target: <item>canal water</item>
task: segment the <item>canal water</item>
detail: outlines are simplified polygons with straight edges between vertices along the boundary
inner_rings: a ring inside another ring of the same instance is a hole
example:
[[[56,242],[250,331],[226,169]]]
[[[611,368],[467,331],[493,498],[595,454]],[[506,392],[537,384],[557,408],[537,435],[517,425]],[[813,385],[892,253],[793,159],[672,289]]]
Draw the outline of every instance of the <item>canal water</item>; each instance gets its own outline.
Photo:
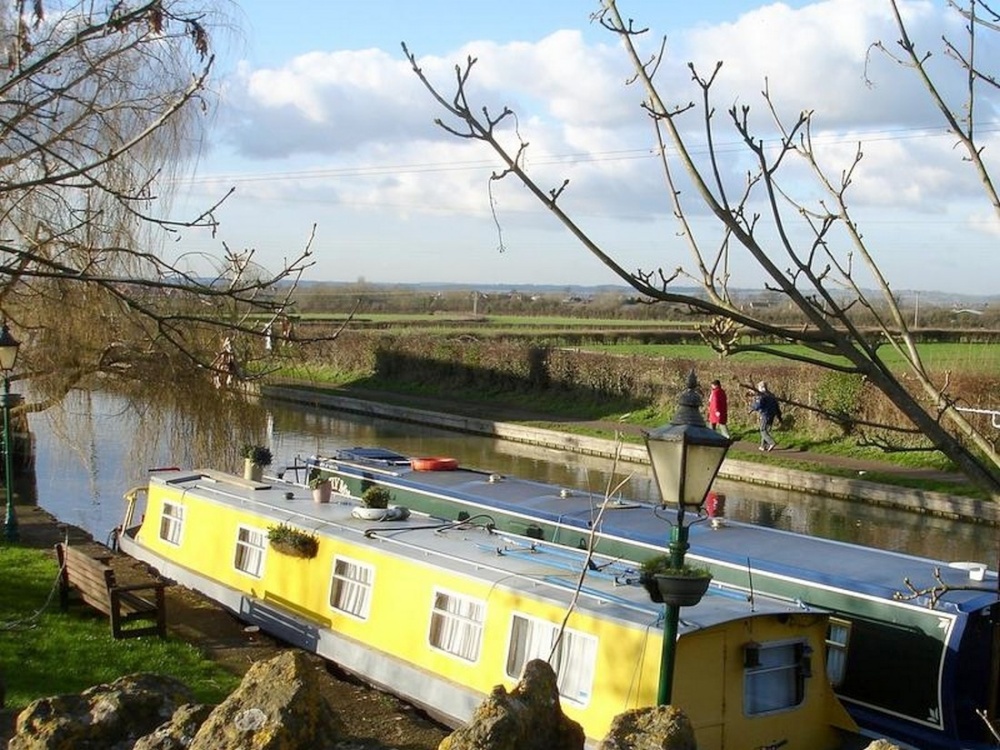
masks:
[[[648,467],[631,464],[615,465],[614,461],[429,427],[275,402],[264,402],[243,407],[260,413],[248,415],[260,424],[274,455],[271,471],[302,461],[311,454],[329,454],[344,446],[381,446],[408,455],[455,457],[462,465],[588,491],[648,501],[658,500]],[[103,542],[120,520],[123,493],[142,482],[151,466],[191,466],[190,442],[170,440],[167,435],[139,434],[139,422],[119,399],[104,394],[81,399],[56,417],[47,413],[32,415],[31,426],[36,438],[37,503],[61,520],[82,528]],[[996,529],[983,525],[719,480],[714,489],[726,496],[726,514],[728,518],[947,561],[979,561],[997,570],[1000,543]],[[236,471],[242,467],[209,458],[205,466]],[[142,459],[136,459],[136,444],[143,444]],[[664,525],[665,542],[670,529]]]

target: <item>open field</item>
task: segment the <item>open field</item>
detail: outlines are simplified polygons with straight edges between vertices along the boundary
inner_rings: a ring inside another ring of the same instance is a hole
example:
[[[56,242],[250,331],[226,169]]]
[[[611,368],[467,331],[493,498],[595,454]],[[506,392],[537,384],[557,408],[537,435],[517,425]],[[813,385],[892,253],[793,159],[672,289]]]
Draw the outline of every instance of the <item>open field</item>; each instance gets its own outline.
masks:
[[[672,335],[690,339],[700,323],[696,321],[632,320],[601,317],[501,315],[474,315],[448,312],[436,314],[396,313],[359,314],[351,323],[351,327],[443,336],[482,335],[497,337],[507,334],[519,336],[537,336],[541,345],[559,345],[560,334],[572,337],[571,345],[580,350],[626,356],[642,356],[700,361],[718,360],[720,356],[704,343],[654,343]],[[964,341],[934,341],[917,344],[925,366],[934,371],[992,373],[1000,371],[1000,332],[980,330],[964,332]],[[795,355],[806,355],[826,361],[843,363],[844,359],[819,355],[800,345],[769,343],[769,348]],[[732,362],[744,364],[780,362],[781,358],[767,353],[745,352],[732,357]],[[347,320],[343,315],[312,314],[302,319],[304,325],[336,326]],[[879,354],[893,367],[903,367],[903,359],[892,347],[882,346]],[[629,342],[629,333],[634,333],[638,339]],[[593,332],[593,341],[586,341],[587,333]],[[608,334],[616,334],[610,344],[607,340]]]
[[[1000,371],[1000,345],[973,343],[928,343],[917,346],[926,368],[935,371],[994,373]],[[580,347],[584,350],[619,355],[638,355],[654,357],[700,360],[718,360],[720,356],[705,345],[671,344],[627,344],[602,345],[597,344]],[[769,354],[754,352],[736,354],[732,361],[740,363],[766,363],[782,361],[779,357]],[[810,356],[832,362],[844,362],[843,358],[819,357],[801,345],[774,345],[770,348],[801,356]],[[885,346],[881,351],[882,358],[893,368],[904,368],[903,358],[893,349]]]

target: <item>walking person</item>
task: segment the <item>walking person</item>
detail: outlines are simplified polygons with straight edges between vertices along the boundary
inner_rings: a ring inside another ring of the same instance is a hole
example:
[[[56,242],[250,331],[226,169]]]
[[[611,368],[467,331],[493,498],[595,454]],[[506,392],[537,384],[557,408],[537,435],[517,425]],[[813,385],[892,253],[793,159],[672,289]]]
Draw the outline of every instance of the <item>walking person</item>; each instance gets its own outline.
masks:
[[[712,380],[708,403],[708,418],[709,424],[713,430],[719,432],[728,439],[732,439],[727,426],[728,412],[728,401],[726,391],[722,388],[720,380]]]
[[[757,394],[750,407],[750,412],[757,412],[759,416],[760,444],[758,450],[763,451],[772,451],[777,443],[771,434],[771,430],[775,421],[781,422],[782,418],[779,401],[769,390],[765,381],[757,383]]]

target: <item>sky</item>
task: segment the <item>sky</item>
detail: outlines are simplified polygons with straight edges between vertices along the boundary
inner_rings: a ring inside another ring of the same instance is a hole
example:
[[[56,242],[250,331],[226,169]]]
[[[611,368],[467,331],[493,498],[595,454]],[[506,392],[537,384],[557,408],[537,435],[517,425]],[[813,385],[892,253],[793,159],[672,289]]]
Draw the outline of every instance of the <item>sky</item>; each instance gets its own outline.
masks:
[[[601,285],[623,283],[514,178],[490,181],[501,162],[486,144],[457,137],[434,123],[447,115],[412,71],[400,45],[404,42],[446,101],[454,94],[455,66],[476,58],[469,88],[473,110],[513,110],[530,172],[545,193],[569,181],[558,202],[580,229],[628,271],[692,270],[691,252],[676,219],[650,124],[620,41],[590,19],[598,0],[422,0],[282,0],[236,0],[235,35],[220,51],[215,86],[220,95],[192,172],[177,183],[177,215],[202,209],[232,187],[236,191],[217,214],[222,224],[216,236],[185,232],[169,250],[193,259],[229,248],[254,250],[254,260],[273,272],[312,241],[311,281],[417,283]],[[773,147],[779,137],[761,92],[769,90],[776,115],[789,126],[803,109],[813,111],[812,135],[819,163],[835,182],[862,151],[846,199],[874,259],[894,289],[969,294],[997,294],[999,222],[977,178],[912,72],[870,46],[880,40],[892,48],[897,38],[888,2],[877,0],[664,2],[660,0],[619,0],[621,15],[650,30],[640,40],[646,55],[667,41],[656,79],[666,102],[697,105],[678,121],[697,160],[707,155],[700,90],[693,84],[689,63],[705,76],[722,60],[712,91],[713,137],[727,194],[738,197],[752,164],[726,112],[747,105],[755,136]],[[912,35],[946,72],[941,36],[961,29],[943,1],[903,2]],[[816,210],[828,196],[802,160],[787,159],[779,173],[782,190],[804,207]],[[983,90],[974,119],[987,158],[1000,176],[1000,94]],[[684,182],[680,196],[693,238],[710,254],[723,242],[718,225]],[[727,265],[734,288],[763,288],[764,274],[745,254],[733,249]],[[777,266],[790,264],[765,213],[757,231]],[[841,234],[830,245],[842,263],[854,262],[862,287],[871,285],[847,237]],[[782,228],[800,250],[809,246],[808,225],[792,210]],[[943,78],[944,95],[961,104],[962,78]],[[996,41],[979,40],[980,55],[1000,59]],[[504,127],[503,138],[512,145],[513,127]],[[668,149],[673,171],[681,167]]]

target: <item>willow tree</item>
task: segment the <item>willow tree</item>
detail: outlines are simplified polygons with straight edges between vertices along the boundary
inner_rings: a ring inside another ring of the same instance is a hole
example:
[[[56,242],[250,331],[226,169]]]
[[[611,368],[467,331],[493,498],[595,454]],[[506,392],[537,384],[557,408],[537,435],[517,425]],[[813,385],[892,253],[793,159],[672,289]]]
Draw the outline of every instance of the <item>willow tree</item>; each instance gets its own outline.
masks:
[[[217,34],[232,28],[227,19],[204,0],[148,0],[136,3],[112,1],[9,0],[0,4],[0,303],[3,319],[23,345],[14,379],[30,378],[33,395],[51,400],[94,379],[140,384],[148,391],[212,381],[205,375],[225,337],[261,337],[264,325],[286,312],[295,283],[312,262],[308,236],[297,255],[278,269],[264,270],[251,250],[232,250],[220,241],[217,253],[198,263],[165,253],[166,242],[181,232],[205,231],[215,237],[217,209],[229,194],[181,219],[172,214],[171,185],[196,154],[214,103],[210,84]]]
[[[517,179],[610,271],[652,301],[681,304],[709,318],[701,334],[721,354],[758,351],[865,378],[892,401],[910,424],[894,428],[924,436],[929,445],[945,454],[975,483],[1000,497],[1000,458],[990,440],[957,407],[946,376],[936,377],[926,368],[890,283],[878,266],[878,248],[870,246],[852,213],[848,194],[864,153],[859,143],[852,161],[833,175],[821,166],[812,132],[815,113],[805,109],[790,123],[781,118],[765,83],[761,104],[769,123],[765,136],[758,132],[749,106],[732,106],[719,121],[712,93],[724,65],[720,62],[707,72],[688,64],[695,95],[663,90],[657,77],[666,63],[666,39],[649,52],[640,47],[645,30],[623,20],[615,0],[604,0],[592,17],[621,41],[635,76],[628,82],[641,88],[641,106],[652,127],[669,199],[687,248],[666,249],[659,268],[629,270],[616,259],[616,249],[599,244],[561,205],[569,180],[550,188],[539,184],[526,167],[527,142],[511,108],[495,111],[469,101],[475,58],[455,67],[455,80],[446,90],[428,78],[404,43],[403,50],[417,76],[449,117],[435,121],[453,136],[484,142],[499,156],[503,166],[490,180]],[[967,81],[963,101],[948,102],[928,64],[931,55],[914,45],[895,0],[887,0],[898,26],[898,45],[872,44],[915,73],[960,146],[961,155],[976,170],[990,209],[1000,217],[1000,202],[974,128],[973,112],[982,88],[997,89],[996,57],[975,57],[981,35],[998,33],[997,16],[980,0],[948,5],[966,18],[964,40],[944,39],[946,58],[961,68]],[[803,321],[793,325],[776,324],[737,302],[734,292],[749,285],[734,275],[729,261],[739,253],[749,256],[766,277],[765,287],[798,309]],[[724,160],[734,159],[728,143],[725,155],[718,146],[726,132],[733,133],[752,166],[738,185],[726,180]],[[704,241],[688,219],[693,209],[685,201],[689,193],[714,217],[717,235]],[[904,379],[883,358],[887,346],[907,364]],[[812,184],[803,188],[800,173],[784,178],[793,159],[812,175]],[[767,341],[801,345],[792,353]],[[745,330],[763,334],[750,342],[740,336]],[[876,330],[859,325],[860,311]],[[685,129],[695,117],[700,127]],[[812,197],[817,187],[823,198]]]

